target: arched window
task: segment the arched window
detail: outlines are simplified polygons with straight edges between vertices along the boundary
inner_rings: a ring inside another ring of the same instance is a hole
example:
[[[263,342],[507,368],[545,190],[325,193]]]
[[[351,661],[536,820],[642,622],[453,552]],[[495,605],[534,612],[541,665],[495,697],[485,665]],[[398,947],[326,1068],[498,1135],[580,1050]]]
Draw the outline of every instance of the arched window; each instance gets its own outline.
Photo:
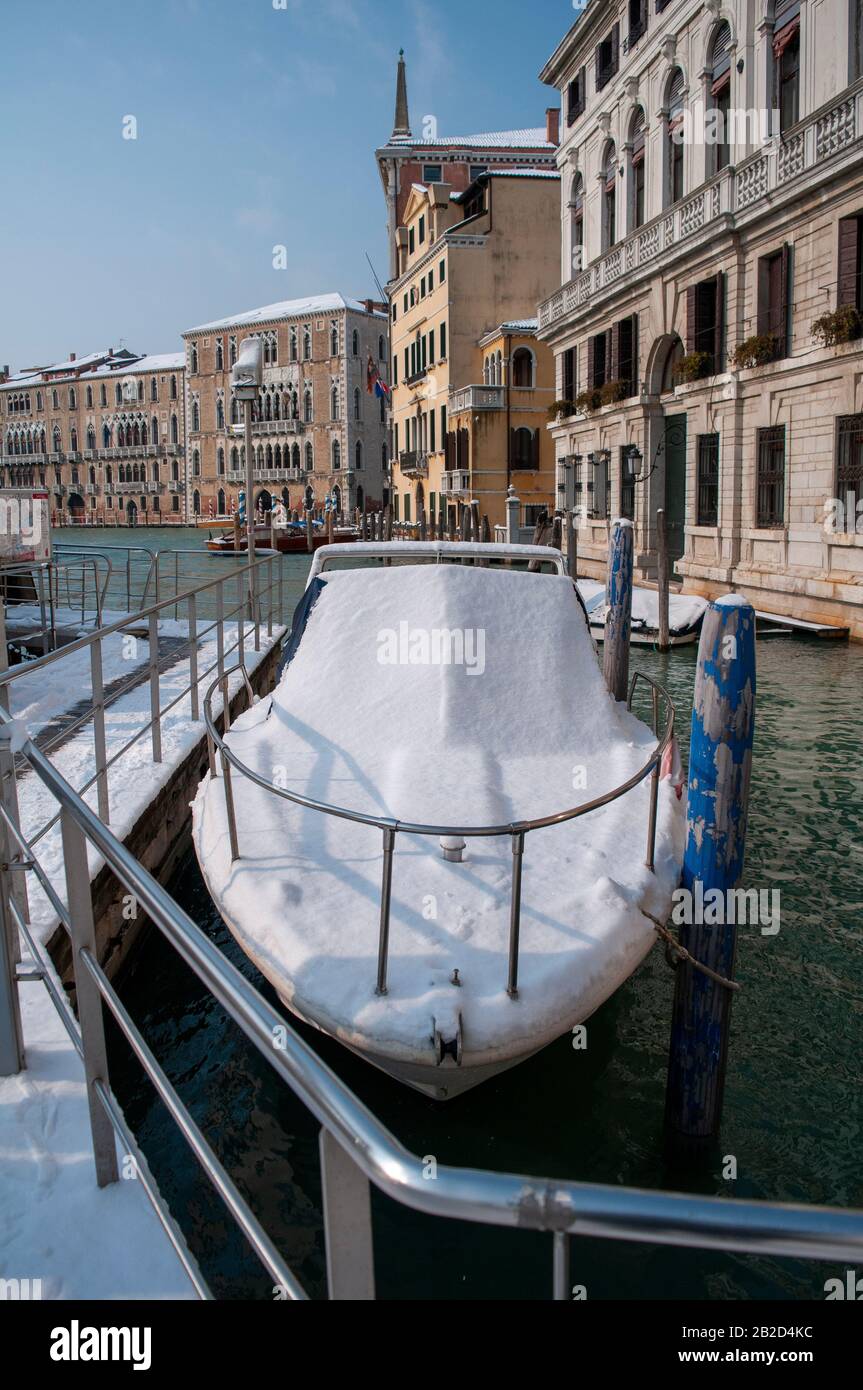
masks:
[[[314,467],[313,446],[311,442],[307,442],[305,446],[305,467],[307,472],[312,472]],[[297,465],[299,461],[299,453],[298,446],[295,444],[292,451],[292,465],[295,457]]]
[[[683,71],[679,68],[675,68],[670,77],[667,89],[666,104],[667,109],[666,126],[666,154],[665,205],[670,206],[684,196],[684,95],[685,89]]]
[[[304,422],[311,423],[313,419],[313,409],[312,394],[310,390],[306,389],[304,393]]]
[[[339,420],[339,394],[337,385],[333,384],[331,388],[331,420]]]
[[[271,471],[273,467],[273,455],[272,446],[268,443],[266,450],[266,461],[265,465],[267,470]]]
[[[92,424],[87,427],[87,444],[86,446],[88,450],[95,450],[97,446],[96,441],[96,433]]]
[[[359,355],[359,336],[358,331],[354,328],[352,335],[352,355],[355,357]]]
[[[573,275],[578,274],[584,267],[584,187],[582,175],[578,172],[573,179],[570,204],[571,222],[571,267]]]
[[[215,349],[215,369],[219,371],[223,370],[224,364],[224,348],[222,339],[217,339]]]
[[[277,471],[282,470],[282,458],[281,445],[277,443],[274,450],[274,466]]]
[[[144,383],[142,379],[139,379],[137,383],[137,388],[136,393],[138,402],[143,404],[144,398]]]
[[[197,346],[193,343],[190,349],[190,369],[193,374],[197,374],[198,370],[198,355]]]
[[[176,414],[172,414],[170,423],[171,435],[171,440],[172,444],[178,444],[179,440],[178,419]]]
[[[194,400],[192,404],[192,428],[193,432],[200,432],[200,408],[198,400]]]
[[[224,449],[220,447],[217,451],[217,472],[219,476],[223,476],[225,472],[225,454]]]
[[[173,401],[177,399],[177,379],[175,375],[172,375],[170,379],[170,397]]]
[[[602,164],[602,249],[607,250],[614,246],[617,239],[617,201],[616,186],[617,174],[616,149],[613,142],[608,142]]]
[[[224,404],[223,400],[220,396],[217,400],[216,413],[218,430],[224,430],[225,426]]]
[[[512,450],[511,467],[515,470],[528,470],[537,468],[539,463],[538,454],[539,437],[538,432],[525,427],[512,430]]]
[[[774,86],[774,106],[778,108],[780,115],[780,130],[783,134],[800,119],[800,10],[796,0],[776,0],[774,7],[774,27],[772,43]]]
[[[334,321],[331,325],[330,336],[330,354],[332,358],[338,356],[338,326]]]
[[[107,464],[105,468],[105,480],[107,485],[112,486],[113,484],[113,472],[112,465]]]
[[[520,347],[514,354],[512,360],[512,385],[517,388],[534,388],[534,367],[533,356],[528,348]]]
[[[312,354],[311,345],[311,332],[310,327],[306,325],[303,332],[303,354],[304,360],[309,360]]]
[[[61,451],[62,447],[61,433],[59,427],[55,425],[53,429],[52,440],[53,438],[53,452],[58,453]]]
[[[69,408],[73,409],[77,408],[76,392],[74,387],[70,387],[69,392]]]
[[[224,490],[220,488],[217,495],[217,514],[221,517],[226,516],[226,499]]]
[[[154,415],[151,421],[151,440],[154,445],[158,445],[159,437],[158,418]]]
[[[150,389],[150,399],[152,403],[158,401],[158,384],[157,379],[155,376],[151,378]]]
[[[385,339],[383,335],[380,335],[378,345],[378,360],[382,362],[386,361],[387,354],[386,349]]]
[[[729,119],[731,88],[731,31],[728,22],[722,21],[717,28],[712,41],[708,63],[708,80],[709,88],[706,102],[708,113],[706,120],[705,139],[707,146],[707,171],[709,175],[718,172],[727,166],[730,159],[729,134]]]
[[[117,382],[115,385],[115,403],[120,406],[123,402],[123,391],[121,383]]]
[[[341,466],[341,448],[339,439],[333,439],[332,444],[331,452],[332,470],[338,470]]]
[[[272,418],[272,397],[270,392],[266,392],[263,401],[263,419],[269,422]]]
[[[381,447],[381,467],[384,472],[387,472],[389,467],[387,445],[384,443]]]
[[[289,348],[290,360],[294,362],[297,361],[298,355],[297,329],[293,325],[290,330]]]
[[[196,489],[193,494],[193,512],[195,516],[200,516],[201,512],[201,500],[199,491]]]
[[[90,485],[95,485],[96,481],[96,474],[95,467],[91,465],[88,471],[89,481]]]
[[[111,429],[108,424],[104,424],[102,432],[103,448],[107,449],[111,447]]]
[[[355,388],[354,393],[354,420],[358,422],[361,418],[361,394],[359,388]]]
[[[645,220],[645,121],[643,109],[639,109],[634,113],[630,127],[630,183],[629,206],[630,214],[629,223],[631,231],[641,227]]]
[[[355,447],[355,468],[358,470],[362,470],[363,466],[363,448],[362,441],[358,440],[357,439]]]
[[[230,413],[230,419],[232,424],[236,424],[240,422],[239,411],[239,406],[236,397],[232,396],[231,398]]]
[[[194,477],[200,477],[200,455],[199,450],[195,449],[192,455],[192,471]]]
[[[281,396],[279,392],[275,392],[273,398],[273,416],[274,420],[279,420],[281,415]]]
[[[88,385],[86,389],[86,404],[89,409],[93,406],[93,396],[92,387]]]
[[[72,425],[70,432],[70,450],[74,453],[78,451],[78,439],[77,428]]]
[[[239,469],[239,457],[237,448],[235,446],[231,448],[230,455],[230,466],[232,473],[236,473]]]

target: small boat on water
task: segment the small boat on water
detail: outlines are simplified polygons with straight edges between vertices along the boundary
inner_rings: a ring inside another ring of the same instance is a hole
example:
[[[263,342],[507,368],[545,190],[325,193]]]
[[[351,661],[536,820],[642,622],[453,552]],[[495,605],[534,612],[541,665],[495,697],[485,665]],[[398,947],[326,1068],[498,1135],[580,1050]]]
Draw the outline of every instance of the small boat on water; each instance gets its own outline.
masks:
[[[702,620],[709,600],[697,595],[669,594],[669,646],[680,646],[695,643],[699,637]],[[652,646],[658,641],[659,631],[658,595],[657,591],[633,586],[630,644]],[[576,582],[588,614],[591,631],[596,641],[603,641],[607,609],[605,585],[583,577]]]
[[[255,533],[256,549],[273,547],[279,554],[308,553],[308,539],[305,523],[288,523],[271,531],[269,527],[257,527]],[[249,545],[245,536],[240,537],[240,551],[236,549],[234,536],[232,532],[218,537],[210,537],[206,543],[206,549],[211,553],[233,556],[246,551]],[[313,524],[312,547],[315,550],[330,543],[327,528],[317,520]],[[333,533],[333,543],[346,544],[357,539],[358,533],[353,527],[337,526]]]
[[[193,839],[206,884],[227,926],[289,1010],[399,1080],[436,1099],[449,1099],[519,1063],[587,1019],[636,969],[656,941],[652,918],[666,919],[682,864],[686,815],[673,778],[673,708],[657,733],[608,695],[582,603],[555,552],[536,547],[435,542],[362,543],[319,550],[294,621],[283,674],[273,694],[252,704],[222,737],[212,718],[212,686],[205,703],[213,757],[193,803]],[[553,573],[529,572],[531,559]]]

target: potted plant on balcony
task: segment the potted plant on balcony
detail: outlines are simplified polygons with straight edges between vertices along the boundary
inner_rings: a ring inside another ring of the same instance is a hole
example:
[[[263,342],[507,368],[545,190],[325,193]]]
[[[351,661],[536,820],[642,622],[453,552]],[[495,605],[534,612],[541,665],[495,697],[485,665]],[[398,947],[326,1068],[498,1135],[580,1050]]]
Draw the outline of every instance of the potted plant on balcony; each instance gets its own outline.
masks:
[[[548,408],[548,418],[552,423],[557,422],[576,413],[576,404],[572,401],[560,399],[551,403]]]
[[[599,409],[602,404],[601,396],[601,392],[599,388],[590,388],[590,389],[579,392],[574,402],[576,413],[589,414],[593,411]]]
[[[624,400],[627,394],[627,382],[616,379],[604,383],[599,389],[601,405],[605,406]]]
[[[703,351],[696,351],[683,356],[677,364],[674,372],[674,376],[676,384],[693,382],[703,378],[711,373],[713,365],[713,359],[711,354]]]
[[[854,306],[846,305],[820,316],[812,325],[812,333],[824,346],[829,347],[852,341],[863,335],[863,316]]]
[[[776,360],[780,354],[780,340],[775,334],[756,334],[744,340],[732,351],[731,358],[734,366],[739,369],[744,368],[751,368],[765,365]]]

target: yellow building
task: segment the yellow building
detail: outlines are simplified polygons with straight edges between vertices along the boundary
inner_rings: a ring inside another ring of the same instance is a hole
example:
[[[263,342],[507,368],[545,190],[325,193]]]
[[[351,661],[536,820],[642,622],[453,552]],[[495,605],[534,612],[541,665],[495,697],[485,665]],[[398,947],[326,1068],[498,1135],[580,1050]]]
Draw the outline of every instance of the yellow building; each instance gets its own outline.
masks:
[[[514,439],[513,429],[538,429],[537,460],[518,472],[533,475],[538,483],[545,466],[547,445],[542,410],[553,400],[553,376],[543,348],[536,344],[529,319],[559,277],[559,174],[538,170],[484,171],[462,194],[443,183],[415,185],[405,206],[404,225],[398,228],[399,275],[388,287],[392,349],[393,499],[395,519],[415,524],[422,508],[428,517],[441,515],[442,504],[479,500],[490,521],[503,521],[508,477],[515,459],[511,449],[526,447],[523,434]],[[497,418],[490,427],[477,425],[459,393],[483,381],[483,363],[491,358],[493,339],[501,409],[485,409]],[[515,390],[511,358],[521,346],[533,355],[532,385]],[[536,491],[550,502],[552,461],[547,459],[548,483]],[[450,401],[458,407],[458,429],[450,419]],[[508,416],[517,400],[525,419]]]

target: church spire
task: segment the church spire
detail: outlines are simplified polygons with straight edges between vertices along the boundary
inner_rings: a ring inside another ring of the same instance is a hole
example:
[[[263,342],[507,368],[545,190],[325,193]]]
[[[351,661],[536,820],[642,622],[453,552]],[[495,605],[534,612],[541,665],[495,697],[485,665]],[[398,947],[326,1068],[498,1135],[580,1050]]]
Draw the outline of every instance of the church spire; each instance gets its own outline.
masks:
[[[391,138],[411,136],[408,108],[406,69],[404,58],[404,52],[402,48],[399,54],[395,116],[394,125]]]

